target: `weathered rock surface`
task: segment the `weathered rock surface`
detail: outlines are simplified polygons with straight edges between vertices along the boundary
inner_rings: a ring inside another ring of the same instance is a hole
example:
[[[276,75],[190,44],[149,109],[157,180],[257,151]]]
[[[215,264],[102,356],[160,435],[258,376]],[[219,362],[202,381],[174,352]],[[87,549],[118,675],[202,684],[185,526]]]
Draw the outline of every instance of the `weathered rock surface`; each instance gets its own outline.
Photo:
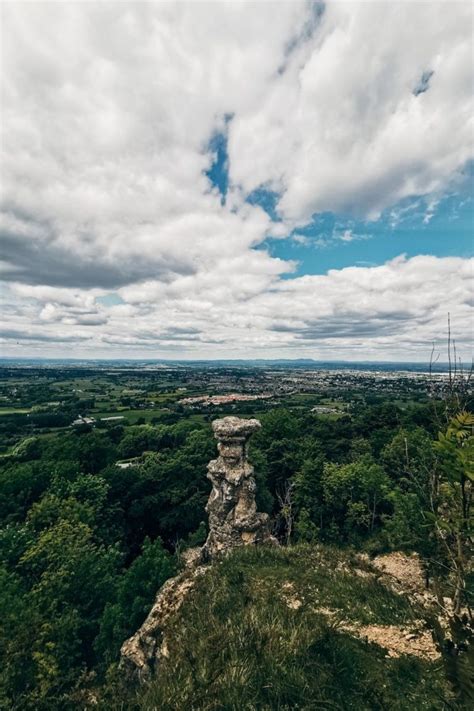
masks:
[[[166,581],[159,591],[152,609],[140,629],[122,645],[120,666],[128,677],[136,677],[140,681],[146,681],[151,678],[161,657],[167,656],[166,631],[166,625],[171,616],[178,611],[190,591],[194,586],[196,580],[205,570],[205,566],[198,566],[194,568],[188,568],[179,575]]]
[[[261,427],[259,420],[226,417],[211,423],[218,442],[219,457],[208,464],[208,477],[214,485],[206,507],[209,517],[209,535],[202,549],[187,550],[185,560],[186,568],[182,573],[166,582],[159,591],[151,611],[140,629],[123,644],[121,651],[121,668],[129,675],[144,681],[151,677],[162,657],[167,655],[166,628],[168,620],[179,609],[199,577],[206,569],[206,563],[236,546],[256,544],[267,542],[277,543],[270,533],[268,515],[257,512],[255,500],[256,486],[252,468],[247,459],[249,437]]]
[[[253,474],[254,470],[248,461],[248,441],[251,435],[261,427],[260,422],[255,419],[242,419],[235,417],[227,417],[213,421],[212,425],[218,444],[219,457],[208,464],[208,476],[213,486],[206,508],[209,518],[209,535],[203,549],[203,560],[208,560],[220,553],[236,546],[276,541],[270,534],[268,515],[257,512],[255,500],[256,486]]]

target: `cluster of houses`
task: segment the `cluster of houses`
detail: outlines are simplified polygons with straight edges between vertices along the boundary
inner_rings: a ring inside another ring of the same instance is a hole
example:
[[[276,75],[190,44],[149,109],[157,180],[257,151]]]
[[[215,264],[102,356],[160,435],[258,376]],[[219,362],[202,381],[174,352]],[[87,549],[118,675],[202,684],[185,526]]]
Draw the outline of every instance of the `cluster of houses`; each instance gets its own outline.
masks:
[[[209,395],[190,397],[184,398],[178,401],[179,404],[191,406],[198,405],[205,406],[229,404],[229,403],[250,401],[262,399],[267,399],[272,397],[272,395],[267,393],[261,394],[245,394],[231,393],[224,395]]]

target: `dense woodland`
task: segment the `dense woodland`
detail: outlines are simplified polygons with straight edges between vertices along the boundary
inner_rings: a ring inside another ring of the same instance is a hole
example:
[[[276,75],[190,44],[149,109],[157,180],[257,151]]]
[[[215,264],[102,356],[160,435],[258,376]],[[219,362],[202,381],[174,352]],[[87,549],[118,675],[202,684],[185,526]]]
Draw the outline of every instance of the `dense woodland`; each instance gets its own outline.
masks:
[[[120,644],[141,625],[161,584],[178,570],[183,549],[203,543],[206,535],[205,505],[210,489],[205,467],[216,451],[209,422],[211,415],[202,418],[184,417],[177,410],[157,423],[136,424],[112,422],[74,428],[55,421],[48,436],[18,436],[18,416],[2,420],[3,435],[14,443],[1,459],[0,486],[0,658],[0,709],[62,709],[87,707],[86,698],[80,690],[107,688],[116,673]],[[390,550],[418,551],[426,562],[427,576],[448,580],[451,569],[449,540],[464,541],[458,534],[466,524],[466,484],[472,474],[467,462],[472,454],[472,420],[463,407],[451,412],[436,407],[426,397],[400,404],[383,395],[366,392],[335,417],[319,415],[307,408],[276,405],[256,413],[264,426],[252,439],[250,457],[256,471],[259,509],[270,513],[280,542],[303,552],[321,544],[344,550],[364,550],[371,555]],[[469,574],[463,569],[459,605],[469,604]],[[383,697],[352,708],[383,708]],[[446,708],[441,701],[427,698],[425,708]],[[438,534],[441,509],[446,545],[441,545]],[[280,708],[299,708],[297,694]],[[409,708],[394,697],[386,708]],[[247,404],[234,414],[252,415],[252,406]],[[134,458],[133,466],[121,468],[115,462]],[[163,701],[149,708],[172,708]],[[229,703],[208,708],[235,708]]]

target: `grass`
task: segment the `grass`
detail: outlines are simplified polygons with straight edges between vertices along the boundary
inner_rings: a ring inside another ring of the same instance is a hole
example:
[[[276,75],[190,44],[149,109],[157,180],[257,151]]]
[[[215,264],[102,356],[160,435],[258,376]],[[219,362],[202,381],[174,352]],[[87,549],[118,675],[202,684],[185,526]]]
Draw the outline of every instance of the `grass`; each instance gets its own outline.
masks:
[[[440,700],[446,693],[440,669],[415,657],[388,658],[381,647],[356,638],[338,628],[337,620],[324,613],[321,608],[337,609],[344,620],[389,624],[409,623],[416,615],[406,600],[386,590],[374,580],[354,575],[352,556],[330,548],[295,546],[290,548],[248,548],[235,550],[229,557],[214,565],[199,579],[166,633],[169,656],[161,659],[157,677],[150,686],[133,693],[115,690],[102,708],[124,708],[142,711],[270,711],[351,709],[355,711],[418,710],[434,711],[445,708]],[[296,609],[291,609],[284,594],[290,584],[291,592],[303,603]]]
[[[267,587],[269,594],[281,585],[283,573],[286,582],[291,584],[295,594],[303,603],[302,607],[310,611],[323,607],[336,611],[336,617],[352,622],[359,622],[363,624],[407,624],[414,619],[413,609],[407,600],[388,590],[374,579],[354,574],[354,565],[349,554],[332,547],[318,547],[307,545],[299,545],[288,549],[284,548],[274,550],[258,549],[250,549],[243,551],[243,558],[239,562],[240,569],[261,588]],[[360,569],[362,563],[358,562],[356,566]]]
[[[13,407],[0,407],[0,416],[4,415],[15,414],[24,414],[29,413],[31,412],[31,408]]]
[[[140,418],[144,419],[146,423],[150,423],[155,418],[160,421],[168,414],[168,410],[157,407],[154,409],[139,409],[135,410],[116,408],[118,409],[91,411],[92,416],[98,420],[106,417],[123,416],[129,424],[135,424]],[[202,424],[206,418],[205,414],[194,413],[190,414],[185,413],[180,415],[180,421],[189,421],[198,424]],[[124,422],[119,420],[117,423]]]

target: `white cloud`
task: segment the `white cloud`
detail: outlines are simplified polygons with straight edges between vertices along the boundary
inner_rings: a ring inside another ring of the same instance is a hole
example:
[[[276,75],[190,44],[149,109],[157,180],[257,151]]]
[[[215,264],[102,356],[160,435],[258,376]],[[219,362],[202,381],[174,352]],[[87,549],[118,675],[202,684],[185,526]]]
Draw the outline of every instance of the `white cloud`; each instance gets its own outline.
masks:
[[[329,2],[319,24],[311,37],[297,47],[288,61],[284,75],[271,84],[254,109],[237,116],[230,126],[230,165],[232,178],[248,191],[266,183],[283,193],[277,208],[286,221],[300,223],[309,220],[312,213],[328,210],[347,212],[373,220],[385,208],[408,196],[443,191],[472,154],[472,9],[469,3]],[[427,90],[415,97],[413,89],[426,70],[434,71]]]
[[[339,244],[348,244],[352,242],[365,241],[371,239],[372,235],[364,233],[357,233],[351,228],[341,229],[335,226],[330,234],[324,232],[320,233],[318,237],[312,239],[306,238],[301,243],[307,246],[311,245],[318,248],[324,248],[333,247]],[[297,241],[298,234],[297,236],[292,238]]]
[[[289,37],[305,16],[303,3],[280,4],[255,6],[249,24],[249,9],[241,4],[209,5],[206,12],[193,4],[141,3],[65,3],[49,5],[4,4],[5,74],[3,93],[3,187],[5,259],[16,267],[6,275],[17,279],[20,268],[25,281],[85,286],[118,285],[155,275],[165,280],[200,269],[201,262],[239,255],[264,239],[268,231],[278,232],[262,209],[240,202],[233,211],[223,207],[205,174],[213,157],[206,147],[215,130],[223,127],[224,114],[238,112],[256,101],[275,72]]]
[[[212,271],[182,277],[169,284],[155,281],[122,288],[119,293],[126,303],[108,306],[91,300],[91,293],[71,290],[69,299],[65,289],[51,290],[13,284],[10,289],[12,304],[5,316],[4,332],[14,341],[21,323],[33,346],[36,337],[42,348],[60,332],[63,341],[53,349],[55,354],[63,353],[64,338],[73,340],[75,333],[82,342],[75,355],[105,355],[111,350],[116,355],[125,352],[137,356],[158,357],[170,355],[192,357],[268,357],[291,356],[364,358],[364,352],[372,358],[428,359],[432,341],[442,343],[445,339],[448,311],[452,316],[453,330],[463,356],[468,357],[472,326],[472,283],[474,260],[420,256],[409,259],[401,256],[379,267],[353,267],[330,271],[325,275],[311,275],[281,280],[276,272],[272,278],[261,272],[256,258],[252,279],[243,280],[237,264],[220,274]],[[18,293],[23,295],[22,308],[14,305]]]
[[[2,176],[2,271],[9,285],[3,298],[6,327],[5,354],[23,332],[28,348],[49,352],[76,339],[85,354],[169,352],[201,356],[339,351],[369,341],[378,353],[394,353],[405,343],[420,343],[442,330],[448,301],[457,311],[464,334],[466,279],[455,270],[465,269],[465,262],[420,257],[370,269],[352,268],[322,276],[294,277],[294,263],[273,258],[264,247],[268,236],[283,238],[317,211],[341,211],[371,219],[409,194],[427,194],[426,220],[471,154],[470,7],[463,3],[329,3],[323,12],[310,2],[221,3],[3,3]],[[229,142],[229,187],[226,204],[205,175],[214,158],[208,141],[227,126]],[[283,220],[274,224],[262,208],[244,201],[250,192],[262,185],[278,191],[277,209]],[[329,236],[342,244],[368,237],[348,229]],[[112,291],[119,293],[124,303],[106,304],[96,299]],[[425,92],[412,93],[426,71],[433,71]]]

